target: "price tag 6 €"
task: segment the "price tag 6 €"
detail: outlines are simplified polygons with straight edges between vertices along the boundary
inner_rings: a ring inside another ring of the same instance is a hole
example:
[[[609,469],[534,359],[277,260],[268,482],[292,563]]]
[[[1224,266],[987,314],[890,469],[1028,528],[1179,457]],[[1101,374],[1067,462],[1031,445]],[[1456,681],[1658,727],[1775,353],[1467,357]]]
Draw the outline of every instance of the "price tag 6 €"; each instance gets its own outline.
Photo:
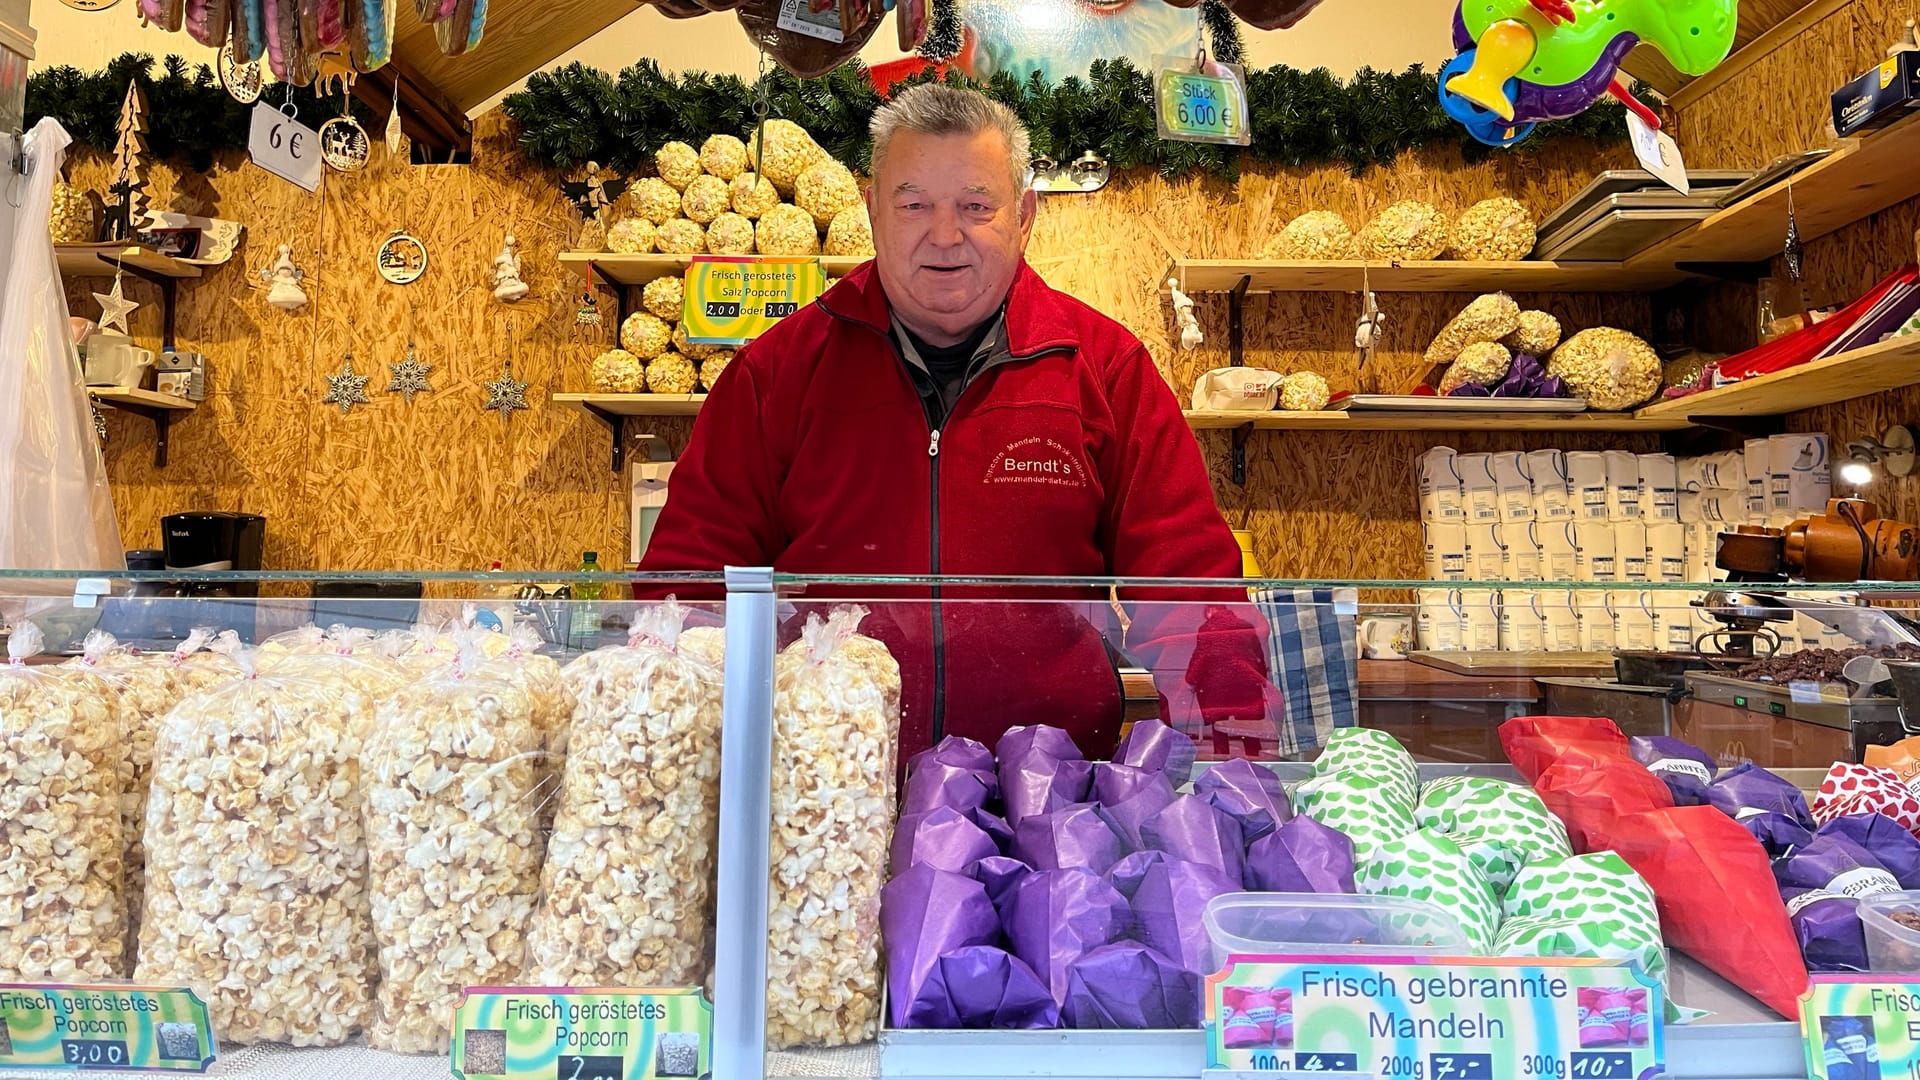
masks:
[[[1648,172],[1683,194],[1690,194],[1690,180],[1678,146],[1669,135],[1650,126],[1635,113],[1628,111],[1626,117],[1631,143],[1638,161]]]
[[[1206,60],[1164,58],[1155,79],[1155,109],[1158,131],[1162,139],[1247,146],[1251,141],[1250,120],[1243,68]]]
[[[312,193],[318,188],[322,171],[321,148],[317,132],[301,123],[289,112],[285,112],[262,101],[256,104],[250,114],[249,154],[254,164]]]

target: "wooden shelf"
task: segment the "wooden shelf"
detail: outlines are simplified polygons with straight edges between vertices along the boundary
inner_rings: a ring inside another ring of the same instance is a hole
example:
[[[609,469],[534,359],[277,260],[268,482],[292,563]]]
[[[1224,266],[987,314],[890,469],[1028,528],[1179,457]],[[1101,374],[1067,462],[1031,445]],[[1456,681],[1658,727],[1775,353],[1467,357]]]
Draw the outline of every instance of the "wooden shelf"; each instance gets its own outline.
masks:
[[[1183,413],[1194,431],[1229,430],[1250,426],[1257,430],[1325,431],[1457,431],[1652,432],[1682,430],[1692,425],[1685,416],[1647,418],[1632,412],[1537,413],[1397,412],[1381,411],[1265,412],[1190,410]]]
[[[643,285],[661,276],[680,275],[690,266],[693,256],[666,254],[619,254],[604,252],[561,252],[558,257],[560,264],[585,278],[598,277],[603,283],[618,285]],[[868,257],[818,256],[818,260],[829,277],[842,276],[866,261]]]
[[[1910,335],[1693,395],[1660,401],[1637,410],[1640,418],[1659,421],[1742,416],[1774,416],[1869,395],[1920,383],[1920,335]]]
[[[155,426],[155,447],[154,462],[156,469],[167,466],[170,430],[173,414],[193,411],[198,404],[189,399],[142,389],[122,387],[88,387],[88,394],[98,404],[145,418]]]
[[[1669,267],[1629,268],[1617,263],[1568,263],[1533,261],[1437,261],[1390,263],[1346,261],[1216,260],[1175,260],[1170,277],[1183,282],[1186,292],[1232,292],[1245,277],[1250,292],[1360,292],[1364,267],[1367,282],[1374,292],[1483,292],[1501,290],[1524,292],[1631,292],[1661,289],[1686,279],[1690,275]]]
[[[623,471],[628,420],[637,417],[691,417],[697,414],[707,398],[705,394],[676,395],[664,394],[593,394],[561,393],[551,395],[549,400],[564,407],[581,410],[598,418],[608,425],[612,436],[611,469],[617,473]]]
[[[62,277],[112,277],[117,265],[129,273],[150,280],[156,277],[171,279],[202,277],[202,267],[160,253],[142,245],[114,244],[55,244],[56,258]]]
[[[1788,186],[1791,182],[1796,225],[1802,242],[1811,242],[1920,193],[1920,116],[1913,116],[1877,132],[1839,142],[1833,153],[1789,178],[1764,189],[1632,257],[1626,264],[1635,269],[1656,269],[1690,263],[1736,263],[1765,261],[1781,252],[1787,229]]]

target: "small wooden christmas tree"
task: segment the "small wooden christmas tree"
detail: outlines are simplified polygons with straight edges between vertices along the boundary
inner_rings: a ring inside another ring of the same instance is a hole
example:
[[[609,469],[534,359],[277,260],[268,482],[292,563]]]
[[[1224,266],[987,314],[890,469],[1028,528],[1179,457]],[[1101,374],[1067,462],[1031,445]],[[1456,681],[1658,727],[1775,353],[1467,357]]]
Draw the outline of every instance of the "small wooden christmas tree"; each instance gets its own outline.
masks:
[[[147,102],[137,83],[131,81],[121,110],[114,156],[114,169],[108,190],[119,199],[108,210],[103,239],[116,242],[133,240],[136,230],[149,223],[146,186],[149,149],[146,142]]]

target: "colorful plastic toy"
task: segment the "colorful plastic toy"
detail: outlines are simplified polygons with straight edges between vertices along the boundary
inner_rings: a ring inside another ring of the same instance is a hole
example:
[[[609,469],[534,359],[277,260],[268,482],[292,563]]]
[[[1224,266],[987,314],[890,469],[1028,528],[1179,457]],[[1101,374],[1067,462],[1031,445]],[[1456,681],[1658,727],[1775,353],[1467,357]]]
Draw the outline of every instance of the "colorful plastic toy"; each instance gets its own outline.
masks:
[[[1713,70],[1730,52],[1737,26],[1737,0],[1464,0],[1456,11],[1454,36],[1459,55],[1442,70],[1441,97],[1446,110],[1484,142],[1503,146],[1523,136],[1531,123],[1575,116],[1611,93],[1657,128],[1658,118],[1628,94],[1619,77],[1619,65],[1641,40],[1653,44],[1681,73],[1698,76]]]

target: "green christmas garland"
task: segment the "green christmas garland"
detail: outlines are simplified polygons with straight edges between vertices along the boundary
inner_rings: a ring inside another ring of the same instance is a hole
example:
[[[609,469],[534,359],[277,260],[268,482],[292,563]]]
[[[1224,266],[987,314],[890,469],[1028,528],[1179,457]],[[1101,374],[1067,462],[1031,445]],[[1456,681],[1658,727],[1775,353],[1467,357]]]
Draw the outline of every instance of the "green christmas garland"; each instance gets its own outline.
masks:
[[[1344,83],[1324,68],[1305,72],[1282,65],[1248,73],[1253,143],[1244,149],[1159,139],[1151,103],[1151,77],[1124,60],[1095,61],[1086,80],[1073,76],[1051,85],[1036,75],[1025,82],[1003,74],[978,88],[1015,109],[1032,131],[1034,153],[1065,161],[1093,148],[1118,169],[1151,167],[1172,178],[1202,172],[1233,179],[1243,159],[1293,166],[1342,163],[1356,175],[1418,147],[1456,144],[1471,161],[1495,152],[1470,138],[1439,106],[1436,77],[1416,65],[1399,74],[1365,69]],[[653,60],[643,60],[612,76],[578,63],[534,76],[502,106],[521,129],[520,146],[533,161],[562,172],[593,161],[627,175],[645,171],[656,148],[673,139],[697,146],[710,133],[745,134],[752,123],[755,89],[740,78],[702,74],[666,75]],[[775,69],[766,80],[770,115],[799,122],[828,153],[860,173],[869,163],[868,119],[883,101],[857,61],[811,81]],[[1569,120],[1541,125],[1515,149],[1536,149],[1552,138],[1572,136],[1613,144],[1627,139],[1623,109],[1598,107]],[[955,85],[975,85],[950,70],[945,81]],[[900,85],[932,81],[936,76],[923,72]]]

